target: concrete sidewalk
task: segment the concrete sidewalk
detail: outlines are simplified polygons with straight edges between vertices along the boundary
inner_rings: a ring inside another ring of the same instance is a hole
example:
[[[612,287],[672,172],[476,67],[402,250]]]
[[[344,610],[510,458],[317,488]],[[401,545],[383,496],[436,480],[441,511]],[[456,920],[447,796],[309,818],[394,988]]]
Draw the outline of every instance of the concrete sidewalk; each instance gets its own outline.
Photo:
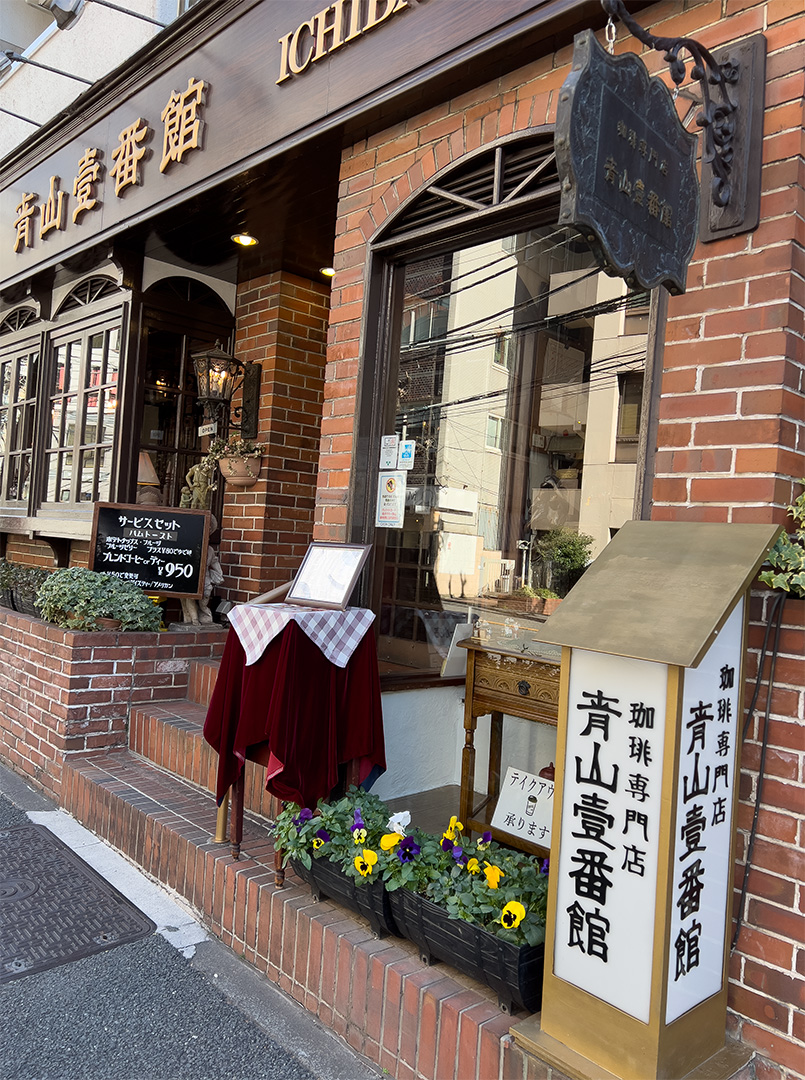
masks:
[[[149,937],[0,985],[0,1074],[7,1080],[205,1080],[378,1080],[379,1071],[342,1043],[305,1010],[208,934],[188,909],[162,887],[151,882],[129,862],[0,765],[0,829],[14,828],[32,821],[47,827],[155,922],[158,931]]]

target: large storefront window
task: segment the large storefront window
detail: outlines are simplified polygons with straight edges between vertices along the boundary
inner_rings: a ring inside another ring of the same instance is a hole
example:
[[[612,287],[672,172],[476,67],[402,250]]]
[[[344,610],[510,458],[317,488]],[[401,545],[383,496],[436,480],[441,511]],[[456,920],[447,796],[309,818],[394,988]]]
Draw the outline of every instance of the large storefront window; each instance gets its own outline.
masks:
[[[405,267],[397,363],[395,432],[415,444],[414,465],[408,473],[404,526],[382,532],[385,543],[380,628],[380,656],[385,672],[439,671],[456,624],[477,617],[503,622],[510,617],[527,624],[529,613],[511,602],[545,583],[546,569],[537,556],[537,542],[554,529],[567,528],[592,536],[592,557],[604,547],[613,531],[633,516],[637,442],[646,351],[646,326],[629,313],[636,305],[621,282],[599,272],[585,246],[566,229],[546,226],[410,263]]]
[[[48,397],[49,421],[45,455],[44,503],[90,503],[110,500],[113,449],[118,401],[121,329],[119,313],[103,324],[93,323],[91,327],[54,336]]]
[[[20,503],[28,500],[30,493],[36,383],[39,358],[38,339],[6,349],[0,355],[0,503]]]

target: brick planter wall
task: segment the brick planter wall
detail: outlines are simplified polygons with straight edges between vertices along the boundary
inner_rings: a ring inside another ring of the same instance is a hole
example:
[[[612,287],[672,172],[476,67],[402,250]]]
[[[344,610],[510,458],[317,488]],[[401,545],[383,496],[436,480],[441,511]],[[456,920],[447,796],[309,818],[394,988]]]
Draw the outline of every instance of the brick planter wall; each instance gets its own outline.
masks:
[[[220,629],[154,633],[83,633],[66,631],[50,623],[0,608],[0,759],[58,801],[61,797],[62,768],[65,758],[94,750],[127,746],[130,707],[153,700],[182,699],[187,691],[190,659],[217,658],[222,654],[225,635]]]
[[[688,1],[653,5],[637,15],[656,36],[692,36],[711,49],[761,31],[768,43],[760,226],[755,232],[696,247],[685,296],[669,300],[652,513],[657,520],[782,523],[805,470],[805,343],[802,336],[805,301],[805,171],[803,135],[805,80],[805,20],[801,0]],[[315,536],[321,539],[346,540],[352,473],[352,436],[358,404],[363,312],[370,239],[396,210],[432,176],[467,153],[508,133],[554,122],[558,92],[569,70],[572,48],[566,48],[355,144],[343,153],[323,424],[325,435],[338,436],[344,449],[337,461],[322,460],[318,483]],[[803,872],[802,854],[805,690],[803,680],[805,601],[789,601],[772,699],[767,774],[749,889],[748,919],[731,963],[730,1030],[769,1059],[757,1065],[764,1080],[805,1075],[805,951],[802,947]],[[756,787],[762,722],[755,718],[743,752],[736,880],[740,885]],[[754,678],[770,594],[757,590],[752,598],[747,677]],[[616,51],[640,52],[649,70],[670,82],[661,54],[647,51],[620,26]]]

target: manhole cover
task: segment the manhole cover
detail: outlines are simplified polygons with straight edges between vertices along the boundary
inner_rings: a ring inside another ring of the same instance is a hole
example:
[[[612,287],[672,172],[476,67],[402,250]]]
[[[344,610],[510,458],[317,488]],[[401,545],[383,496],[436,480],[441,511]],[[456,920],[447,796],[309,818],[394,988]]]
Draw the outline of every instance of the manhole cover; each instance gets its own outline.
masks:
[[[43,826],[32,824],[0,832],[0,983],[73,961],[85,956],[145,937],[155,930],[155,924]]]

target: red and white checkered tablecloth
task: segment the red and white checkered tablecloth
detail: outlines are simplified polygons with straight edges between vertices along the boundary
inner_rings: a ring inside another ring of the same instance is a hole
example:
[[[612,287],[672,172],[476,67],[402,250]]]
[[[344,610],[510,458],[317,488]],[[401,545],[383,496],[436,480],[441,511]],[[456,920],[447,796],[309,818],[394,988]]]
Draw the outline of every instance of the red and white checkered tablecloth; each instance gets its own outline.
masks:
[[[254,664],[262,655],[268,645],[284,628],[290,620],[294,620],[304,632],[319,648],[327,659],[337,667],[344,668],[376,616],[369,609],[353,608],[342,610],[310,608],[284,604],[262,605],[241,604],[233,608],[228,617],[237,635],[246,656],[246,666]]]

